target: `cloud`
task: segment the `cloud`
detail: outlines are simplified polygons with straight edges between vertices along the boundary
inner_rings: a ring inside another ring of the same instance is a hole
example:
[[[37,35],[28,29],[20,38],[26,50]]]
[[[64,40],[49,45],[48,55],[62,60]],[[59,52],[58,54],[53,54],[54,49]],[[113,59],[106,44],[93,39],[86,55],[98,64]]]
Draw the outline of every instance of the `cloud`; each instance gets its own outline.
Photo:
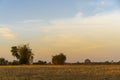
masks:
[[[80,13],[77,13],[77,17],[75,14],[75,17],[68,19],[54,20],[53,20],[50,22],[54,25],[66,25],[66,24],[70,26],[72,24],[76,24],[74,25],[78,24],[76,25],[80,24],[79,25],[87,24],[85,25],[91,24],[96,25],[94,24],[98,25],[102,25],[105,24],[103,25],[108,24],[106,25],[113,24],[117,24],[115,23],[120,24],[119,22],[120,18],[120,11],[113,11],[115,12],[112,12],[108,13],[110,12],[104,13],[100,13],[96,14],[93,16],[86,17],[82,17],[81,13],[82,14],[81,12],[79,16],[78,14]]]
[[[114,12],[103,13],[95,14],[97,15],[87,17],[83,17],[83,15],[81,15],[81,11],[79,16],[77,12],[77,16],[75,15],[74,17],[65,19],[52,20],[50,21],[51,25],[48,25],[50,26],[40,28],[40,30],[44,36],[42,37],[41,41],[46,44],[47,43],[54,46],[55,47],[64,47],[62,46],[69,47],[73,47],[78,49],[79,51],[81,47],[86,49],[87,46],[90,49],[96,49],[96,47],[97,45],[97,48],[101,48],[102,45],[102,48],[106,47],[107,45],[111,46],[115,44],[117,45],[120,45],[115,43],[118,43],[120,39],[119,37],[120,31],[120,22],[119,24],[120,18],[120,11],[112,11]]]
[[[102,3],[100,4],[105,5],[105,1],[104,0],[100,2]]]
[[[7,28],[0,28],[0,36],[8,39],[15,39],[17,37],[12,33],[11,29]]]
[[[31,23],[40,23],[44,22],[44,20],[38,19],[32,19],[28,20],[25,20],[17,23],[22,23],[26,24]]]
[[[84,12],[84,13],[85,16],[89,16],[93,15],[93,16],[97,13],[106,12],[110,11],[117,10],[119,9],[119,5],[118,2],[119,4],[118,0],[95,0],[97,1],[92,0],[88,0],[87,3],[85,0],[85,3],[80,3],[78,6],[79,10],[83,12]],[[83,2],[84,2],[84,1],[83,0]],[[81,5],[82,5],[82,6],[81,7]]]

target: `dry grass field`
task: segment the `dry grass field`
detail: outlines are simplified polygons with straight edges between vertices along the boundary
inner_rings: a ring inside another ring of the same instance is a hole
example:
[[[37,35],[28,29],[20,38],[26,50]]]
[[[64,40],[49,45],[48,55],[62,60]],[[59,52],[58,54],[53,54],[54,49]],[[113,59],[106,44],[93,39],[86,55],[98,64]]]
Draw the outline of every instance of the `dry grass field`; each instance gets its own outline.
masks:
[[[33,65],[27,66],[21,65],[23,66],[0,66],[0,80],[120,80],[120,65],[66,65],[62,66],[48,65]]]

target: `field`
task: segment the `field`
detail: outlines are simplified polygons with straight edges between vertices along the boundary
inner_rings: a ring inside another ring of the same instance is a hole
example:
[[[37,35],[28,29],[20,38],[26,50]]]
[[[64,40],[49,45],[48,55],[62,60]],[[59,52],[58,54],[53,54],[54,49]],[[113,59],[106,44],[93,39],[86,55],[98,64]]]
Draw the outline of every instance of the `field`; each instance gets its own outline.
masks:
[[[0,66],[0,80],[120,80],[120,65],[67,65],[61,66],[57,65],[59,66],[51,65],[31,65],[29,66],[24,65],[20,66]]]

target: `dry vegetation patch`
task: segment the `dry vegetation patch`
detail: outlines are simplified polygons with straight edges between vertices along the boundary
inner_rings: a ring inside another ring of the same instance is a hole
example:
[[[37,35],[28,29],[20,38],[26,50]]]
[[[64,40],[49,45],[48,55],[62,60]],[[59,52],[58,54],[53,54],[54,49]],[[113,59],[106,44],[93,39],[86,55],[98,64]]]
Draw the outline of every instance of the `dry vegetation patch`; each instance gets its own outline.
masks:
[[[27,65],[23,65],[21,66],[0,66],[0,80],[120,80],[120,65],[62,65],[64,66],[57,65],[59,66],[53,65],[31,65],[25,66]]]

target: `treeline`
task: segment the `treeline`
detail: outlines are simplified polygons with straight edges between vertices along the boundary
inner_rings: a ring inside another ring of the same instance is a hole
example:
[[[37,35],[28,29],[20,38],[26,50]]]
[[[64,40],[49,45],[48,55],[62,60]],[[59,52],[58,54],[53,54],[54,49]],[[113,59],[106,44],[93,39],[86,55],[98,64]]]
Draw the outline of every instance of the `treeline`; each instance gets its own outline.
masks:
[[[32,65],[61,65],[65,64],[63,65],[112,65],[110,64],[115,65],[120,65],[120,62],[107,61],[103,62],[91,62],[90,59],[85,59],[85,61],[83,62],[78,62],[78,61],[73,63],[69,63],[65,62],[62,64],[61,64],[61,60],[60,63],[58,60],[58,64],[56,61],[55,63],[51,62],[44,61],[40,60],[37,61],[32,63]],[[10,61],[6,60],[4,59],[6,58],[0,58],[0,65],[21,65],[19,61],[17,60]]]
[[[78,62],[78,61],[74,63],[67,63],[65,62],[67,58],[66,55],[65,55],[62,53],[52,56],[52,57],[51,61],[53,62],[49,62],[47,63],[47,61],[37,60],[39,61],[33,62],[34,56],[34,55],[31,48],[30,49],[29,44],[24,44],[22,45],[16,46],[12,46],[11,49],[12,56],[16,57],[16,60],[14,60],[11,62],[10,62],[4,58],[0,58],[0,65],[17,65],[28,64],[43,65],[48,65],[48,64],[51,65],[49,64],[54,65],[52,64],[57,65],[77,65],[86,64],[84,65],[91,64],[91,65],[98,64],[120,64],[120,60],[119,62],[110,61],[112,62],[107,61],[103,62],[93,62],[89,59],[85,59],[85,61],[83,62]]]
[[[57,54],[59,55],[52,56],[52,62],[47,63],[46,61],[38,60],[37,62],[33,62],[34,56],[34,52],[33,54],[31,47],[30,49],[29,44],[22,44],[24,45],[12,46],[10,52],[11,50],[12,56],[16,57],[16,60],[10,61],[9,61],[4,58],[0,58],[0,65],[17,65],[28,64],[26,65],[33,64],[37,65],[42,64],[50,64],[61,65],[65,64],[66,59],[66,55],[62,54],[64,53]]]
[[[67,63],[67,64],[80,65],[84,65],[82,64],[87,65],[101,65],[105,64],[106,65],[113,64],[117,65],[115,64],[120,64],[120,61],[116,62],[112,61],[114,60],[110,61],[100,62],[93,62],[89,59],[85,59],[84,62],[78,62],[78,61],[75,63]]]

